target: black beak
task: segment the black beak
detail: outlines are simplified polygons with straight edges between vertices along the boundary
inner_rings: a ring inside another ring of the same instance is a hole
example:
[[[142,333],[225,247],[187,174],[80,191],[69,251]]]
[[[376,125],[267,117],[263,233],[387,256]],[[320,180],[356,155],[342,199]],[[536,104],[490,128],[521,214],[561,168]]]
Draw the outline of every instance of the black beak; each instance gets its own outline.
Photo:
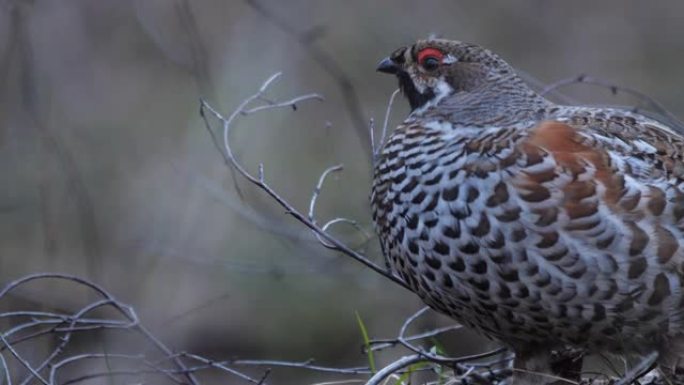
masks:
[[[397,74],[399,70],[397,63],[388,57],[382,60],[378,65],[376,70],[380,72],[391,74]]]

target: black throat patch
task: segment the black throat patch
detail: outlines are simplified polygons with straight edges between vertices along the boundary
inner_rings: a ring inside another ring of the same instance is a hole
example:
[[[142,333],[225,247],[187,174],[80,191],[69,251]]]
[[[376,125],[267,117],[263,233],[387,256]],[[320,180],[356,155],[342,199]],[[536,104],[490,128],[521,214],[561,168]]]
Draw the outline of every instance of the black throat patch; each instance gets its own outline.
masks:
[[[417,91],[413,82],[407,72],[400,71],[397,75],[399,82],[399,87],[409,101],[410,107],[412,111],[425,105],[427,102],[435,97],[435,95],[432,89],[428,88],[425,93],[421,93]]]

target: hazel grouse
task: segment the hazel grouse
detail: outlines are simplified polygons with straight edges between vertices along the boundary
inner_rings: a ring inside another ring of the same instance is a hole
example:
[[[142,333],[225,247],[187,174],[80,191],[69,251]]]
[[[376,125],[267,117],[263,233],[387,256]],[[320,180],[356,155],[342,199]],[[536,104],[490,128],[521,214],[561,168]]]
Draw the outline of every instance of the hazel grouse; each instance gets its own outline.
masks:
[[[684,137],[662,123],[623,109],[555,105],[531,89],[502,58],[478,45],[431,38],[397,50],[379,64],[378,71],[396,75],[413,112],[390,135],[376,163],[371,197],[373,216],[383,251],[395,272],[431,307],[513,349],[516,354],[515,368],[549,373],[554,365],[550,352],[571,348],[581,351],[644,355],[657,351],[659,364],[670,373],[684,347]],[[544,383],[541,379],[517,375],[517,383]]]

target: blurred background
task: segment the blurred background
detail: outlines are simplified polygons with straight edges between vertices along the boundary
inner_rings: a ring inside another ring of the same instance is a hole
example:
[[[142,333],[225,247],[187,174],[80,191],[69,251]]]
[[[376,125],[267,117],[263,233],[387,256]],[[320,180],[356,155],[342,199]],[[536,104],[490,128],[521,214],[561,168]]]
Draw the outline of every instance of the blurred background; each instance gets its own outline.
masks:
[[[673,114],[684,117],[684,81],[680,78],[684,60],[684,3],[677,0],[650,2],[621,0],[558,2],[531,0],[527,2],[463,0],[436,1],[188,0],[49,1],[33,0],[0,0],[0,284],[32,272],[57,271],[89,277],[135,308],[143,321],[173,347],[217,358],[241,357],[304,360],[314,356],[322,364],[337,366],[366,364],[360,350],[362,339],[354,314],[357,310],[373,337],[394,337],[405,317],[422,306],[415,297],[343,256],[322,249],[305,228],[283,213],[261,192],[230,174],[198,115],[200,96],[227,114],[277,70],[284,74],[268,95],[284,98],[310,92],[322,93],[327,100],[299,105],[298,111],[282,110],[240,119],[234,131],[235,151],[252,171],[263,161],[268,182],[285,197],[304,211],[321,170],[341,162],[346,170],[328,181],[318,204],[319,221],[341,216],[356,219],[372,234],[368,201],[371,172],[366,124],[371,117],[381,122],[396,80],[375,72],[376,63],[396,48],[432,34],[478,43],[499,53],[517,68],[544,84],[583,73],[642,91],[662,102]],[[11,301],[70,308],[78,298],[67,290],[36,290],[17,293]],[[631,104],[630,99],[615,99],[607,90],[579,84],[566,93],[586,103]],[[336,233],[380,262],[376,240],[342,229]],[[450,352],[474,352],[483,349],[477,338],[463,331],[445,345]],[[327,377],[302,371],[277,371],[272,383],[310,383]],[[399,122],[408,111],[403,100],[396,104],[390,126]],[[424,327],[448,321],[433,315],[419,322]]]

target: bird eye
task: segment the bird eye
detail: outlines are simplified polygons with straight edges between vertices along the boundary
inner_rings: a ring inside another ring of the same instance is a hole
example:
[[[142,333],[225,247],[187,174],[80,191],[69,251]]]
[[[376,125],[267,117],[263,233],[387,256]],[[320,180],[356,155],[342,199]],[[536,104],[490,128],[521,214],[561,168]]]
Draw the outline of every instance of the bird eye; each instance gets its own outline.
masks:
[[[435,69],[439,66],[440,62],[441,61],[437,58],[432,56],[429,56],[424,59],[422,63],[422,67],[427,70],[430,71]]]
[[[444,55],[440,50],[433,48],[425,48],[418,53],[418,62],[425,70],[430,71],[434,70],[438,68],[442,62]]]

